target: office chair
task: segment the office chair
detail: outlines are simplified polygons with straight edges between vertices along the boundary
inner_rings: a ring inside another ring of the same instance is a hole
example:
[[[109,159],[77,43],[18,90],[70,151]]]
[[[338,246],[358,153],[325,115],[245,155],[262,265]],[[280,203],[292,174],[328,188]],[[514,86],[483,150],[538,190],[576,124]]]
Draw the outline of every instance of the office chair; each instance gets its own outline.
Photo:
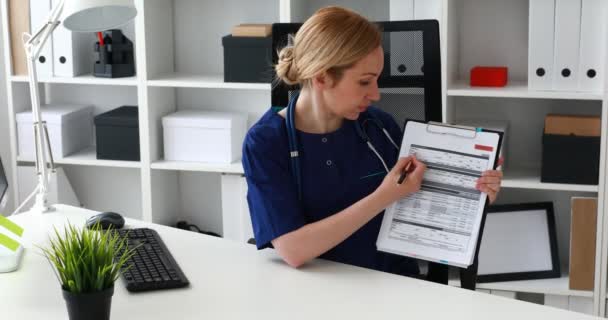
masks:
[[[417,20],[413,21],[400,21],[378,22],[383,35],[382,45],[384,52],[384,69],[378,80],[382,98],[374,104],[392,115],[398,123],[405,125],[405,119],[442,122],[441,62],[440,57],[439,26],[437,20]],[[303,23],[274,23],[272,29],[272,41],[273,65],[277,64],[279,50],[288,44],[289,35],[294,35]],[[285,108],[292,94],[300,89],[296,86],[290,86],[275,80],[272,85],[271,98],[272,106],[277,109]],[[434,282],[448,284],[448,265],[429,263],[429,269],[425,279]],[[478,244],[474,264],[466,269],[461,269],[461,286],[468,289],[475,290],[477,268]],[[482,221],[482,227],[485,219],[485,214]]]

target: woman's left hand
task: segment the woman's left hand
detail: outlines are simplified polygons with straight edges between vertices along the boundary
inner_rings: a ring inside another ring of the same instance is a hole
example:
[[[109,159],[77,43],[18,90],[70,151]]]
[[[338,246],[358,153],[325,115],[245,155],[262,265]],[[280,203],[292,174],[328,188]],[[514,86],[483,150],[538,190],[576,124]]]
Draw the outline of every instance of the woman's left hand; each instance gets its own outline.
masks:
[[[483,172],[481,177],[477,180],[476,185],[476,189],[487,194],[489,198],[490,204],[491,204],[495,201],[500,190],[503,174],[501,170],[488,170]],[[499,166],[503,161],[501,158],[499,161]]]

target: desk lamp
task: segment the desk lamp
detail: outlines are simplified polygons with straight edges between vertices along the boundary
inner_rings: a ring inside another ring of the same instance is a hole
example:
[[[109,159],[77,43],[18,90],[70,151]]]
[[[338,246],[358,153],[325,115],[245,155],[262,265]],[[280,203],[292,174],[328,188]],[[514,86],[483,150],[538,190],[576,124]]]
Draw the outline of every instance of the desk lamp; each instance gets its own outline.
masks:
[[[35,152],[35,165],[38,182],[34,190],[15,211],[16,213],[35,195],[35,202],[30,212],[34,215],[52,211],[52,207],[48,205],[47,197],[50,175],[56,171],[51,150],[46,122],[41,119],[40,96],[35,62],[38,58],[43,47],[54,30],[61,23],[60,18],[64,18],[63,24],[67,29],[77,32],[99,32],[118,27],[130,21],[138,14],[132,0],[61,0],[56,7],[52,9],[47,21],[41,28],[31,35],[26,33],[23,38],[27,61],[34,128]],[[47,168],[47,155],[45,148],[48,153],[51,168]]]

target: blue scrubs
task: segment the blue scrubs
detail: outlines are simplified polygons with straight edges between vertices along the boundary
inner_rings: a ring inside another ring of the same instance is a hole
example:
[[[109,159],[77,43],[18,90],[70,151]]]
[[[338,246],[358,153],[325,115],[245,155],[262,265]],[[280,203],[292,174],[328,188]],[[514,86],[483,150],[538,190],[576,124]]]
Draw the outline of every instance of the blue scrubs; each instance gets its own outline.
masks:
[[[339,130],[326,134],[312,134],[297,130],[302,174],[302,201],[299,201],[296,186],[290,170],[290,163],[285,119],[270,109],[249,131],[244,141],[242,162],[248,185],[248,201],[256,243],[259,249],[271,247],[272,240],[310,223],[324,219],[348,207],[373,192],[381,183],[386,174],[383,165],[357,133],[353,121],[345,120]],[[321,256],[321,258],[372,269],[405,275],[417,275],[419,271],[416,260],[377,251],[376,242],[383,216],[382,212],[341,243]],[[391,169],[396,162],[399,153],[377,126],[368,122],[364,127],[373,144]],[[390,115],[373,106],[358,118],[362,120],[369,118],[369,114],[381,121],[395,142],[399,144],[402,136],[401,129]]]

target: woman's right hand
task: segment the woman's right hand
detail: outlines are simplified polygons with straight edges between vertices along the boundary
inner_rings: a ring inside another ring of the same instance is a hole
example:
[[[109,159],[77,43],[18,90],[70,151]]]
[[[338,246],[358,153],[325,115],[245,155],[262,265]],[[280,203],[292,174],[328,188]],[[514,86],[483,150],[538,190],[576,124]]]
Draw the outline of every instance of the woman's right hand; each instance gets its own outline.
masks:
[[[424,173],[427,167],[414,156],[409,156],[398,159],[398,161],[384,179],[380,186],[375,191],[381,199],[385,202],[387,206],[396,201],[406,196],[419,190],[422,182]],[[409,163],[408,173],[406,179],[400,184],[397,183],[402,173],[408,166]]]

